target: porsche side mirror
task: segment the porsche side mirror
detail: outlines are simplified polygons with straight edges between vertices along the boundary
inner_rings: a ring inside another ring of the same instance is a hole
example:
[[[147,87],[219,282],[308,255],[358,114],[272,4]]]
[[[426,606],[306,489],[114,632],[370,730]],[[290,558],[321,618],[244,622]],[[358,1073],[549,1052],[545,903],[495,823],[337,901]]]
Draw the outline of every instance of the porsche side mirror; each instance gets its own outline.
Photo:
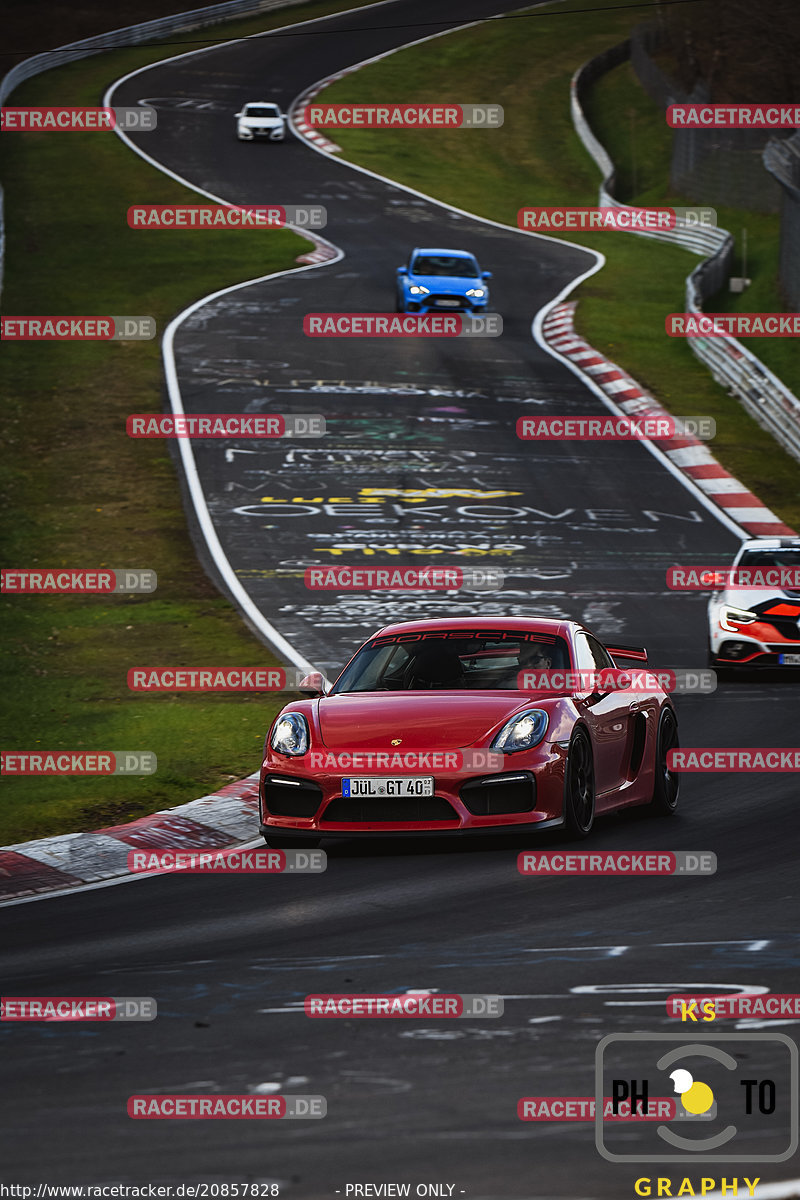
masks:
[[[300,682],[298,686],[298,691],[304,696],[309,698],[324,697],[327,692],[325,681],[321,672],[312,672],[304,677]]]

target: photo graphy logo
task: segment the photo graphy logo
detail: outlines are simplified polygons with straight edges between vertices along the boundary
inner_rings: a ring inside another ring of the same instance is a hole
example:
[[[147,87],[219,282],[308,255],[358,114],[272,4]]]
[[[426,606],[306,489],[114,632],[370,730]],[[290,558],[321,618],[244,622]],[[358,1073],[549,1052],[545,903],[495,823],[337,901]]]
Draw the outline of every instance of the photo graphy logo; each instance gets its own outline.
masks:
[[[607,1035],[598,1044],[595,1056],[595,1142],[600,1155],[612,1162],[694,1162],[755,1163],[787,1161],[798,1148],[798,1048],[786,1034],[749,1032],[721,1033],[715,1028],[692,1034],[685,1026],[677,1033],[636,1033]],[[646,1103],[651,1093],[660,1095],[671,1088],[676,1097],[676,1120],[636,1126],[636,1136],[620,1137],[613,1122],[606,1121],[600,1099],[610,1093],[613,1102]]]

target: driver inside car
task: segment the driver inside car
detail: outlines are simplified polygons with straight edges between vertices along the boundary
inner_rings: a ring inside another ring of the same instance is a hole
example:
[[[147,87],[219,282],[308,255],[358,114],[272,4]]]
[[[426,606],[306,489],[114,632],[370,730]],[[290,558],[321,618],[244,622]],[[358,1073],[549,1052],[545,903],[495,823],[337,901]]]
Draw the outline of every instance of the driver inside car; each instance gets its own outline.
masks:
[[[463,688],[465,679],[463,665],[458,655],[451,648],[437,648],[430,646],[422,649],[407,666],[404,678],[404,685],[406,689],[445,688]]]

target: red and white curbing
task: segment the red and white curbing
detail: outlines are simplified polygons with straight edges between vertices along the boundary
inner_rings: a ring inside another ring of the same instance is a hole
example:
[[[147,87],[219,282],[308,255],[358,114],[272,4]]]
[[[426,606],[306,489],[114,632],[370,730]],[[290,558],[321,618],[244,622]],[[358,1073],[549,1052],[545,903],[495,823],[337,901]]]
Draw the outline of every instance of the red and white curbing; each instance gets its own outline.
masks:
[[[685,474],[706,496],[751,536],[793,536],[796,532],[787,525],[717,461],[703,442],[692,436],[653,440],[675,467]],[[594,382],[624,414],[637,417],[671,415],[616,364],[606,358],[575,333],[574,314],[578,302],[571,301],[554,305],[542,324],[543,337],[551,347]]]
[[[164,810],[123,825],[87,832],[56,836],[0,848],[0,903],[41,895],[130,875],[127,860],[130,849],[151,849],[210,850],[228,847],[252,841],[257,834],[258,818],[258,772],[216,792],[172,809]]]
[[[296,132],[304,139],[312,143],[317,149],[330,154],[341,152],[341,147],[321,133],[318,129],[306,120],[307,105],[321,92],[331,84],[360,68],[351,67],[326,77],[302,96],[292,117],[292,125]]]
[[[309,264],[318,263],[331,260],[338,257],[336,250],[330,246],[325,244],[321,244],[311,251],[298,257],[294,260],[298,263]]]
[[[303,96],[301,104],[292,122],[295,130],[306,140],[310,141],[317,148],[327,153],[341,153],[341,147],[321,133],[318,129],[306,120],[307,106],[316,96],[330,84],[350,73],[347,69],[325,79]]]

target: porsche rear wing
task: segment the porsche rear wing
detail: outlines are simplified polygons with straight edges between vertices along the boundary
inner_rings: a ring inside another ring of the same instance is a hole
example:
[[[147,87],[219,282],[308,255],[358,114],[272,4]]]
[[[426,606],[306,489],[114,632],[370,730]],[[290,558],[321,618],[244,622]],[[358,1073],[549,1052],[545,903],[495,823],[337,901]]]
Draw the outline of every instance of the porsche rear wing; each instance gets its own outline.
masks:
[[[647,650],[643,647],[628,646],[617,643],[613,644],[606,643],[606,648],[608,652],[614,660],[617,666],[621,668],[630,663],[636,662],[641,666],[646,666],[648,662]]]

